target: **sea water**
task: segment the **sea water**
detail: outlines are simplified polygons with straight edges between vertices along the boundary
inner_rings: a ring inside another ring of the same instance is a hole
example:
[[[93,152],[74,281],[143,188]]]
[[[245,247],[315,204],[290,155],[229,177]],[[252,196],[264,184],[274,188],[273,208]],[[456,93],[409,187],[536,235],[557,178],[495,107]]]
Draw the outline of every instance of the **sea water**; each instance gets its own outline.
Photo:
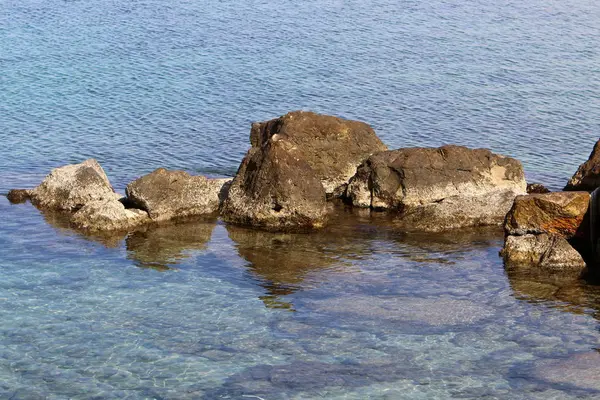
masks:
[[[0,398],[15,399],[447,399],[451,398],[538,399],[600,398],[599,287],[589,282],[534,276],[505,268],[497,254],[502,245],[502,230],[486,229],[443,235],[406,235],[370,218],[342,212],[325,231],[313,234],[272,234],[231,226],[211,220],[108,237],[81,236],[52,214],[42,214],[30,205],[11,205],[0,196]],[[522,160],[528,179],[559,190],[589,154],[600,130],[600,2],[585,0],[513,2],[508,0],[420,1],[398,0],[248,1],[0,0],[0,192],[35,186],[52,168],[94,157],[102,164],[118,192],[130,181],[159,167],[215,176],[232,176],[249,146],[249,124],[301,108],[369,122],[390,148],[452,144],[484,147]]]

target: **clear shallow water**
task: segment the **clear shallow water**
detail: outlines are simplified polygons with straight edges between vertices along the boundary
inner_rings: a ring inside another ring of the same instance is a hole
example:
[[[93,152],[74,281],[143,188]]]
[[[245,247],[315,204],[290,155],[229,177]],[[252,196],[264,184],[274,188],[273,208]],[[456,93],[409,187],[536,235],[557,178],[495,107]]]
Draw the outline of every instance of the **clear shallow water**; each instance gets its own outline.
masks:
[[[135,233],[127,237],[82,238],[52,215],[42,215],[29,205],[10,205],[0,196],[0,398],[232,398],[296,399],[433,398],[600,398],[597,314],[600,309],[600,290],[593,284],[552,280],[505,271],[497,254],[503,239],[497,231],[430,237],[402,236],[378,222],[347,216],[329,231],[313,235],[273,235],[227,226],[215,221]],[[529,178],[559,189],[587,156],[600,131],[600,5],[592,1],[541,2],[467,1],[457,5],[450,2],[258,1],[251,2],[123,1],[0,1],[0,191],[36,185],[52,167],[93,157],[100,161],[117,188],[159,166],[215,175],[232,175],[248,146],[249,123],[303,108],[370,122],[389,147],[454,143],[487,148],[521,159]]]

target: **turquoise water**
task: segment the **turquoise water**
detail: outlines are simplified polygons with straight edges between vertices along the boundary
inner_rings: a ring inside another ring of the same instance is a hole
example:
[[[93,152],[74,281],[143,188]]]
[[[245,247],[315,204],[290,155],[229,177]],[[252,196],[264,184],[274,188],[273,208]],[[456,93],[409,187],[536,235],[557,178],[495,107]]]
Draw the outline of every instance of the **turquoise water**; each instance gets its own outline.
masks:
[[[600,285],[525,275],[504,268],[498,254],[503,232],[491,230],[436,236],[403,235],[368,217],[342,214],[327,231],[310,235],[273,235],[206,221],[140,232],[124,237],[84,237],[72,231],[57,216],[41,214],[30,205],[11,205],[0,196],[0,398],[21,399],[157,399],[446,399],[450,398],[531,399],[599,398]],[[585,0],[512,2],[508,1],[341,1],[112,1],[0,0],[0,191],[36,185],[51,168],[95,156],[119,191],[131,180],[160,166],[216,176],[232,176],[248,146],[249,124],[299,108],[367,121],[390,147],[454,143],[487,148],[521,159],[529,178],[558,190],[588,155],[600,131],[600,4]]]

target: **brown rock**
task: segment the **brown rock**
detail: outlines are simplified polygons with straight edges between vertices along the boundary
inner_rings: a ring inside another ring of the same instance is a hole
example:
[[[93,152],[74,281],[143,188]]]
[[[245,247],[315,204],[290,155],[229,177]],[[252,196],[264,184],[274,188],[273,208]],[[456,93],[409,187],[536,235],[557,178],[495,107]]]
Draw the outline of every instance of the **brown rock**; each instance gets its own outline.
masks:
[[[349,180],[355,174],[357,166],[373,153],[387,149],[370,126],[362,122],[348,120],[309,112],[295,111],[273,120],[253,124],[251,131],[251,143],[253,147],[262,147],[272,138],[283,139],[292,144],[297,148],[298,157],[303,159],[313,170],[325,189],[328,197],[341,197]]]
[[[543,185],[538,183],[531,183],[527,184],[527,190],[526,190],[528,194],[545,193],[550,193],[550,190]]]
[[[82,163],[64,166],[52,170],[50,174],[46,177],[40,185],[30,191],[30,196],[32,203],[41,209],[47,209],[71,211],[76,211],[90,201],[110,199],[118,199],[120,196],[114,192],[104,171],[95,159],[88,159]]]
[[[148,214],[144,211],[137,209],[127,209],[120,201],[108,199],[106,200],[98,200],[89,202],[81,208],[72,216],[71,221],[72,226],[76,228],[93,232],[102,231],[112,231],[129,230],[150,221]]]
[[[505,232],[510,235],[518,235],[546,233],[557,234],[569,239],[578,233],[588,209],[590,197],[588,192],[553,192],[553,193],[518,196],[506,217],[505,224]]]
[[[178,218],[184,218],[194,216],[212,214],[216,213],[227,189],[231,179],[209,179],[203,176],[193,176],[183,171],[170,171],[163,168],[159,168],[151,173],[140,178],[127,185],[126,192],[128,203],[134,207],[147,211],[151,219],[155,221],[163,221]]]
[[[571,273],[579,276],[585,272],[586,264],[581,256],[569,243],[564,237],[557,235],[544,233],[539,235],[529,234],[521,236],[507,236],[502,254],[505,262],[512,266],[531,268],[540,268],[548,272]]]
[[[12,189],[8,192],[7,196],[7,200],[8,199],[10,203],[17,204],[26,202],[30,197],[30,190],[22,189]]]
[[[578,190],[592,191],[600,186],[600,140],[595,143],[594,148],[587,161],[580,165],[577,171],[569,181],[563,190],[572,191],[580,191]]]
[[[223,219],[228,222],[259,227],[269,230],[290,230],[319,228],[323,226],[326,212],[326,198],[325,191],[313,169],[304,159],[303,155],[294,144],[280,137],[274,136],[260,147],[251,148],[244,159],[232,183],[221,211]]]
[[[471,149],[460,146],[444,146],[440,148],[410,148],[381,152],[372,155],[360,166],[348,186],[346,196],[354,206],[399,212],[398,217],[407,218],[404,225],[412,225],[417,229],[440,230],[501,223],[515,196],[525,193],[526,184],[521,163],[514,159],[494,154],[484,149]]]

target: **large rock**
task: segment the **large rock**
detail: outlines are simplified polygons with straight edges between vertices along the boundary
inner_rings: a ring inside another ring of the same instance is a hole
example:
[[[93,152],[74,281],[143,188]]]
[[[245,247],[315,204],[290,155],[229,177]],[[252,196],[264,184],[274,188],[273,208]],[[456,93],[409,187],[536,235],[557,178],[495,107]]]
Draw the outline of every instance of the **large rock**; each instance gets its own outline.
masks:
[[[97,161],[93,159],[88,159],[82,163],[64,166],[52,170],[50,174],[44,179],[42,183],[28,193],[32,203],[41,209],[72,211],[76,211],[86,204],[91,201],[111,199],[117,199],[121,196],[115,193],[104,171]]]
[[[572,191],[572,190],[579,191],[579,190],[592,191],[599,187],[600,187],[600,140],[595,144],[594,148],[587,161],[580,165],[577,171],[569,181],[565,187],[565,190]]]
[[[274,135],[260,147],[252,147],[244,158],[232,183],[220,213],[225,221],[239,224],[259,227],[269,230],[291,230],[319,228],[323,226],[326,214],[326,194],[320,180],[297,146],[283,137]]]
[[[145,211],[137,209],[126,209],[122,202],[112,199],[98,200],[89,202],[77,211],[71,218],[71,223],[75,228],[93,232],[100,231],[111,231],[128,230],[150,221],[148,215]]]
[[[262,147],[273,137],[282,138],[291,143],[297,148],[298,157],[303,159],[314,171],[315,175],[321,182],[329,198],[342,196],[349,180],[355,173],[357,167],[370,155],[375,152],[386,150],[387,148],[376,135],[373,129],[363,122],[347,120],[330,116],[317,114],[310,112],[296,111],[287,114],[279,118],[264,122],[254,123],[251,130],[251,143],[253,147]]]
[[[507,235],[502,254],[506,263],[511,266],[515,266],[529,268],[540,268],[549,272],[568,273],[572,273],[578,276],[584,272],[586,266],[585,262],[579,252],[574,249],[565,238],[559,235],[543,233],[538,235],[532,234],[528,234],[521,236]]]
[[[515,198],[514,203],[505,220],[505,232],[510,235],[518,235],[547,233],[558,234],[566,238],[570,238],[578,234],[582,235],[581,228],[589,206],[590,196],[588,192],[552,192],[554,193],[524,195]]]
[[[203,176],[193,176],[183,171],[171,171],[160,168],[128,184],[126,189],[127,201],[131,206],[147,211],[151,219],[155,221],[162,221],[216,213],[232,179],[209,179]]]
[[[375,153],[359,166],[357,172],[348,185],[346,196],[354,206],[393,211],[406,218],[405,223],[418,229],[433,230],[442,230],[460,227],[501,224],[515,197],[526,192],[526,184],[521,163],[515,159],[495,154],[485,149],[470,149],[465,147],[449,145],[438,148],[408,148]]]

